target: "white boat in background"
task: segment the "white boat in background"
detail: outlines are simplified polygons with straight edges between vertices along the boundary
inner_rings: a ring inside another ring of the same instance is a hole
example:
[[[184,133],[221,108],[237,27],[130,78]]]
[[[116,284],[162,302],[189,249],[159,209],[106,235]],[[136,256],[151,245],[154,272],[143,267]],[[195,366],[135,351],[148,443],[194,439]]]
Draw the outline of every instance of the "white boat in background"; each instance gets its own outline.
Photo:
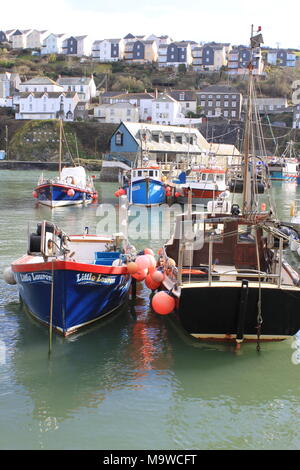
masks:
[[[186,172],[182,172],[179,176],[180,184],[177,184],[176,188],[181,194],[177,199],[179,203],[185,204],[188,202],[189,192],[190,190],[192,193],[192,205],[201,204],[207,205],[208,201],[215,200],[225,192],[227,188],[226,181],[226,171],[223,169],[214,167],[212,168],[193,168]]]

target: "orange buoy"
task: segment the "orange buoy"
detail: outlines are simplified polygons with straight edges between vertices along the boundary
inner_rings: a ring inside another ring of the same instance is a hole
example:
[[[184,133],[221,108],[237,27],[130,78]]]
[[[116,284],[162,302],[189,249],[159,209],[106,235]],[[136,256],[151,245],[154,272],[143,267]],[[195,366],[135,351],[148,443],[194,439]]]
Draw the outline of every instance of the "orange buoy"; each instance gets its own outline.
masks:
[[[261,209],[262,211],[266,211],[266,204],[264,203],[261,204]]]
[[[161,283],[163,281],[164,277],[164,273],[162,271],[156,270],[154,272],[150,273],[150,275],[153,281],[156,282]]]
[[[136,279],[137,281],[141,281],[145,280],[146,277],[148,273],[148,270],[146,269],[139,269],[136,273],[132,274],[132,277]]]
[[[149,273],[154,272],[156,269],[156,261],[154,256],[150,254],[146,254],[148,255],[144,255],[148,257],[149,261],[149,265],[148,267]]]
[[[181,196],[181,193],[179,192],[175,192],[175,197],[177,198]]]
[[[145,279],[145,283],[148,288],[152,290],[156,290],[160,285],[160,282],[156,282],[151,278],[150,274],[148,274]]]
[[[155,312],[161,315],[165,315],[169,314],[174,310],[175,306],[175,299],[167,293],[163,291],[156,293],[152,299],[152,307]]]
[[[33,197],[36,198],[38,197],[38,195],[37,191],[33,191],[32,194]]]
[[[129,274],[135,274],[139,269],[138,265],[134,262],[129,262],[127,265],[127,269]]]
[[[135,261],[138,266],[139,270],[142,269],[146,269],[148,270],[150,264],[149,255],[140,255],[139,257],[138,255]]]
[[[153,250],[149,248],[145,248],[144,251],[145,256],[146,254],[150,254],[150,255],[154,256],[154,251]]]
[[[67,194],[69,197],[73,197],[75,194],[75,193],[74,189],[70,188],[69,190],[68,188]]]

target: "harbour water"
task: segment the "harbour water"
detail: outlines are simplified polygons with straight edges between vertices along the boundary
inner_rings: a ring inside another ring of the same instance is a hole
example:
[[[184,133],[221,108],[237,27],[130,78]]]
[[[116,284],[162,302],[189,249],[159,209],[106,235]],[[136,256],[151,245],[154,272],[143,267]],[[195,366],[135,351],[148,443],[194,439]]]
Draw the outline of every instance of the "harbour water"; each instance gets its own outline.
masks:
[[[152,312],[149,306],[149,289],[139,285],[136,304],[130,304],[111,318],[68,339],[54,335],[52,354],[48,359],[48,329],[34,322],[23,310],[19,302],[17,287],[7,285],[0,277],[0,449],[137,449],[206,450],[217,449],[300,449],[300,344],[296,337],[279,343],[262,344],[259,353],[255,344],[243,344],[238,352],[232,345],[201,343],[191,340],[174,326],[167,317],[160,317]],[[42,219],[53,220],[67,232],[80,233],[87,225],[93,234],[99,221],[98,206],[93,204],[86,207],[69,207],[52,210],[36,205],[31,193],[40,173],[33,171],[1,171],[0,179],[0,271],[27,250],[27,222],[33,226]],[[290,202],[296,202],[300,208],[300,188],[293,184],[276,182],[272,187],[279,214],[284,221],[290,219]],[[116,204],[115,184],[95,182],[102,202]],[[299,269],[300,259],[297,255],[287,254],[293,266]],[[155,238],[150,246],[156,250],[160,247],[162,240]],[[140,248],[150,245],[141,239],[133,242]]]

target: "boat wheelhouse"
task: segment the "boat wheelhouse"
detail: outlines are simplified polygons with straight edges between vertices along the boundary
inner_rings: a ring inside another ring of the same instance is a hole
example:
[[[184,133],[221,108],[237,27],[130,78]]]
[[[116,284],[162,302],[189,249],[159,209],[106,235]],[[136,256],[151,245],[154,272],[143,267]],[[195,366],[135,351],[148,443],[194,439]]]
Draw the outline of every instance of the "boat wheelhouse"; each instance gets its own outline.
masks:
[[[150,166],[133,168],[131,171],[127,172],[123,175],[122,182],[123,189],[126,191],[128,199],[131,204],[147,206],[153,206],[162,204],[166,202],[166,188],[165,179],[159,166]]]
[[[184,183],[177,186],[177,190],[182,193],[178,198],[178,202],[184,204],[188,202],[188,196],[190,190],[191,192],[193,205],[200,204],[207,205],[208,201],[217,199],[221,194],[225,192],[227,188],[226,181],[226,171],[218,168],[204,168],[202,169],[195,168],[185,173],[185,176],[181,174],[181,179],[184,178]]]

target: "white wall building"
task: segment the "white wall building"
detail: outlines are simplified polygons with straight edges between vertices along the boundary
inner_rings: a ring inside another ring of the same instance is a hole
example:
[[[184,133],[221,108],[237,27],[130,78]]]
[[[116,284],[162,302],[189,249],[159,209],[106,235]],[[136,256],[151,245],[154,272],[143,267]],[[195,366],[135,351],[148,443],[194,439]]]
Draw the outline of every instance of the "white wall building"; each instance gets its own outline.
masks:
[[[44,38],[41,50],[41,54],[62,54],[63,52],[63,42],[66,38],[66,34],[55,34],[51,33]]]
[[[64,91],[63,87],[56,82],[47,77],[35,77],[22,83],[20,83],[19,87],[19,91],[22,92],[60,92]]]
[[[133,105],[127,102],[118,102],[120,103],[108,104],[104,104],[94,107],[94,116],[97,120],[101,122],[112,123],[119,123],[124,121],[135,122],[139,122],[139,110]]]
[[[125,43],[123,39],[105,39],[103,40],[98,40],[93,42],[92,49],[92,55],[93,59],[102,62],[112,62],[124,59]]]
[[[89,77],[59,77],[57,80],[58,85],[62,87],[65,92],[77,92],[79,97],[80,101],[86,102],[90,102],[92,98],[96,97],[96,86],[92,75]]]
[[[20,93],[19,98],[19,109],[15,116],[16,119],[34,119],[38,120],[51,119],[57,119],[60,115],[66,121],[74,121],[74,111],[79,101],[77,93],[51,92],[26,92],[24,93]]]

